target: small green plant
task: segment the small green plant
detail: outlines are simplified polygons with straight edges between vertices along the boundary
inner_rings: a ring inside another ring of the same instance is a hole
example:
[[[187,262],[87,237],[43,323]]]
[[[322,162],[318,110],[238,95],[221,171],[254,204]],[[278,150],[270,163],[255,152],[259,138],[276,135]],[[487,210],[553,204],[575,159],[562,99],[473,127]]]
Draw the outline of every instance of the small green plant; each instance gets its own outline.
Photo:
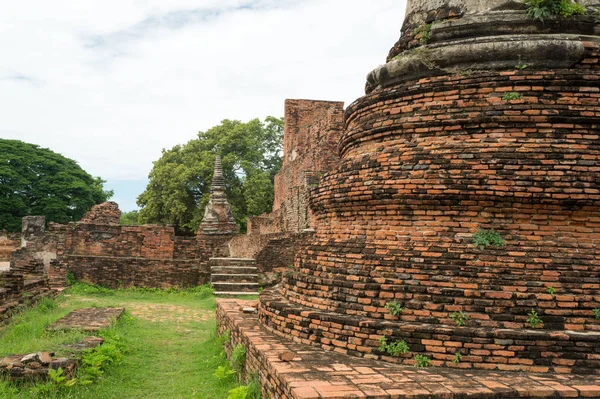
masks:
[[[537,328],[543,324],[543,322],[535,310],[532,310],[528,315],[527,321],[529,325],[533,328]]]
[[[55,300],[47,297],[43,297],[40,301],[38,305],[38,309],[45,313],[56,309],[58,306]]]
[[[227,399],[247,399],[249,398],[248,393],[248,387],[243,385],[237,387],[232,389],[228,392]]]
[[[420,368],[426,368],[430,366],[431,362],[431,360],[426,356],[418,354],[417,353],[414,357],[414,363],[415,367]]]
[[[380,352],[383,352],[391,356],[399,356],[408,353],[410,349],[406,341],[402,340],[388,343],[386,336],[380,338],[379,342],[380,346],[378,348]]]
[[[547,294],[554,295],[556,294],[556,289],[553,287],[551,286],[546,289]]]
[[[518,57],[518,62],[515,66],[515,69],[519,70],[523,70],[527,68],[528,66],[528,65],[523,63],[520,54]]]
[[[596,308],[594,309],[593,310],[593,314],[595,318],[596,319],[600,319],[600,308]]]
[[[493,229],[488,230],[480,230],[473,235],[474,246],[479,249],[484,250],[490,246],[501,247],[505,247],[505,242],[498,232]]]
[[[110,330],[103,332],[104,343],[98,347],[84,351],[80,366],[78,370],[78,379],[82,385],[89,384],[95,381],[101,377],[108,366],[120,362],[124,357],[125,349],[125,345],[120,336]]]
[[[583,15],[587,13],[586,7],[571,0],[525,0],[524,3],[528,15],[533,19],[538,20],[543,22],[544,20],[553,15],[558,15],[567,18],[576,15]]]
[[[239,373],[243,370],[245,364],[246,358],[246,349],[242,344],[238,344],[233,348],[231,355],[230,362],[232,369]]]
[[[68,387],[71,386],[75,385],[77,381],[77,379],[73,379],[67,380],[67,376],[64,375],[64,373],[63,369],[59,367],[58,369],[49,369],[48,372],[48,376],[50,381],[56,385],[63,385]]]
[[[453,357],[452,363],[457,364],[459,364],[462,359],[462,354],[460,352],[456,352],[454,358]]]
[[[66,280],[67,285],[69,286],[73,285],[78,282],[77,281],[72,271],[67,271]]]
[[[469,316],[462,311],[458,312],[455,312],[450,315],[450,318],[455,322],[457,326],[464,326],[465,322],[469,320]]]
[[[236,371],[232,369],[230,365],[229,364],[225,364],[217,367],[217,368],[213,374],[213,376],[219,379],[220,380],[225,380],[236,374]]]
[[[216,340],[219,346],[222,346],[231,342],[231,334],[230,330],[225,330],[221,335],[217,336]]]
[[[520,100],[522,97],[520,93],[516,92],[505,92],[502,98],[503,101],[507,102],[515,100]]]
[[[422,44],[426,44],[431,38],[431,31],[432,25],[430,22],[429,24],[425,24],[422,29],[422,35],[420,39],[420,43]]]
[[[393,316],[398,316],[399,314],[404,312],[404,309],[400,303],[395,300],[394,301],[386,303],[385,308],[389,310],[389,313]]]
[[[247,399],[260,399],[262,398],[261,387],[260,383],[256,374],[251,374],[247,382],[247,386],[248,390],[247,395]]]

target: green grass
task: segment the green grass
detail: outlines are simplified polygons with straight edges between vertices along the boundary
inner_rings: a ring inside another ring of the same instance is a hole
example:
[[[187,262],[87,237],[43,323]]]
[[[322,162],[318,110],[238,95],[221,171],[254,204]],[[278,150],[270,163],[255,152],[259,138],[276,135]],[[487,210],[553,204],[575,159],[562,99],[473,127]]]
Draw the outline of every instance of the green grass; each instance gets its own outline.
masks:
[[[109,365],[98,381],[89,385],[76,384],[50,393],[40,393],[30,385],[19,385],[0,380],[0,397],[8,399],[17,398],[75,398],[79,399],[124,398],[187,398],[226,399],[228,391],[237,386],[236,376],[222,380],[212,376],[216,369],[226,361],[215,335],[216,325],[214,316],[215,300],[210,291],[205,288],[181,291],[175,290],[166,291],[137,289],[112,291],[84,284],[78,284],[55,301],[48,301],[17,316],[9,326],[0,329],[0,356],[48,350],[64,355],[70,353],[61,344],[77,342],[87,334],[78,331],[62,332],[44,332],[46,327],[75,308],[96,306],[101,307],[122,306],[127,309],[127,315],[107,332],[122,337],[126,355],[118,363]],[[194,315],[196,320],[188,320],[185,316]]]

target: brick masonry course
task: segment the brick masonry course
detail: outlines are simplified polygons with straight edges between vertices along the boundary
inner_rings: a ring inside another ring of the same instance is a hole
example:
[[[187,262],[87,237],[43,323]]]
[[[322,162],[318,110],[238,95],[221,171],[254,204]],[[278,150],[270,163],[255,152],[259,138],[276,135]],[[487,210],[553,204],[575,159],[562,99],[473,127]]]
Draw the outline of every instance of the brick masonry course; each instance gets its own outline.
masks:
[[[501,371],[467,370],[431,367],[423,369],[398,365],[340,354],[335,351],[326,351],[273,334],[262,326],[255,315],[243,313],[242,308],[256,305],[256,301],[248,301],[219,299],[217,303],[217,316],[220,334],[229,329],[232,341],[227,347],[228,352],[239,343],[246,348],[246,358],[245,373],[257,373],[261,380],[264,397],[282,399],[335,399],[340,398],[387,399],[422,398],[434,397],[451,399],[468,397],[475,399],[483,398],[586,397],[600,397],[600,376],[579,376],[564,374],[527,374]],[[291,362],[284,362],[278,357],[283,351],[296,354]]]

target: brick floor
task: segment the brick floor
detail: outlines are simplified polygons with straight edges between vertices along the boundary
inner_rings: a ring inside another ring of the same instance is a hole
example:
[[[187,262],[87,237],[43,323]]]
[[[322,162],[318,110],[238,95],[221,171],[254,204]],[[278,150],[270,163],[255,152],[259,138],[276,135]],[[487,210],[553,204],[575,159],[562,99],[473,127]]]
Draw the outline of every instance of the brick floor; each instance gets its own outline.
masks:
[[[248,301],[233,299],[219,299],[217,303],[217,317],[220,330],[231,329],[233,344],[243,343],[252,348],[247,348],[249,371],[259,374],[266,393],[270,394],[272,398],[307,399],[323,398],[327,399],[348,398],[378,399],[431,398],[445,399],[456,398],[506,398],[573,397],[600,398],[600,375],[590,376],[580,376],[564,374],[532,374],[520,372],[508,372],[435,368],[420,369],[392,364],[365,358],[357,358],[333,352],[327,352],[319,348],[299,343],[273,334],[260,325],[256,314],[244,314],[241,308],[256,305],[256,301]],[[297,353],[292,362],[282,362],[277,356],[285,350]]]
[[[50,330],[73,329],[80,329],[86,331],[95,331],[109,327],[113,322],[121,316],[125,309],[123,308],[83,308],[74,310],[47,328]]]

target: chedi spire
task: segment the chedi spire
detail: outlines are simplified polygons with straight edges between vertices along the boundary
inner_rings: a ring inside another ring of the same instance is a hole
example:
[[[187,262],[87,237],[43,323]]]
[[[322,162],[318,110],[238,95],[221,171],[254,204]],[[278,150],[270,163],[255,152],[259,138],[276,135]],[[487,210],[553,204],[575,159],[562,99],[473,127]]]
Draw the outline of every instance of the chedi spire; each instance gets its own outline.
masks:
[[[209,203],[206,205],[204,216],[198,232],[200,234],[207,234],[211,235],[222,234],[233,234],[239,232],[239,226],[235,223],[232,212],[231,206],[228,201],[225,191],[225,182],[223,173],[221,157],[217,155],[215,161],[215,165]]]

